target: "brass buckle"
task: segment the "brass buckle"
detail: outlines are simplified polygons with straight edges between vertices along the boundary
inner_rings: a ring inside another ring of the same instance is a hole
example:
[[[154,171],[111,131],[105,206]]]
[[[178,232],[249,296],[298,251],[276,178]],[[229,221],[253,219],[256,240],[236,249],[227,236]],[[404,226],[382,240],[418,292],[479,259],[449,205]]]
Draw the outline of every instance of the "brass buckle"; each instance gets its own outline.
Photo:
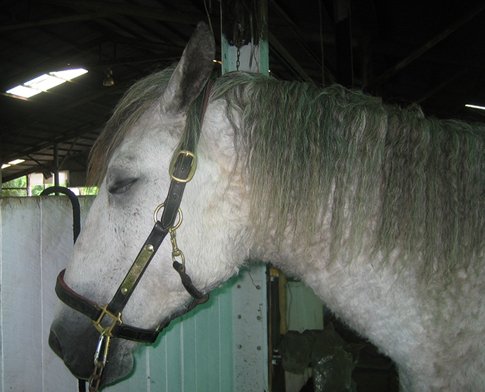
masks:
[[[115,326],[119,324],[120,325],[122,324],[121,313],[119,313],[116,315],[108,310],[108,305],[104,305],[101,309],[101,313],[96,321],[93,320],[93,323],[97,331],[102,335],[112,337],[112,332]],[[102,322],[106,315],[111,319],[111,323],[106,327],[102,325]]]
[[[187,183],[191,181],[196,171],[197,165],[197,159],[196,155],[192,152],[187,150],[181,150],[176,154],[175,153],[170,163],[169,170],[170,177],[174,180],[180,183]],[[177,161],[182,154],[185,157],[191,157],[192,161],[190,170],[186,178],[180,178],[175,176],[174,173],[175,165]]]

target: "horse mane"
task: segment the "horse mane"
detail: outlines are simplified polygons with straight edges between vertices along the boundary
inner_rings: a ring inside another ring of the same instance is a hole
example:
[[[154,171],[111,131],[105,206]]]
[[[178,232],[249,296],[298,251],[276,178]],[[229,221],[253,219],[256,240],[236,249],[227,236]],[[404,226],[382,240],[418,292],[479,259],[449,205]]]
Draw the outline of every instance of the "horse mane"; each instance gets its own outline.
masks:
[[[156,103],[158,102],[173,72],[175,67],[172,66],[150,75],[134,83],[125,93],[115,108],[113,114],[107,122],[104,129],[94,144],[90,152],[88,160],[88,166],[87,183],[99,185],[106,174],[107,166],[113,153],[119,146],[126,135],[145,112]]]
[[[227,114],[236,130],[235,140],[241,157],[246,157],[245,166],[251,186],[251,218],[258,236],[273,230],[280,239],[290,230],[298,240],[313,242],[318,240],[322,225],[330,227],[330,258],[345,257],[350,263],[358,257],[364,243],[370,242],[377,259],[384,259],[398,250],[404,267],[409,263],[424,280],[434,276],[449,276],[453,271],[478,265],[483,257],[484,243],[485,126],[452,120],[426,119],[418,107],[402,108],[383,104],[380,99],[336,85],[323,89],[308,83],[280,81],[257,74],[231,73],[217,79],[212,89],[212,100],[221,98],[227,101]],[[149,76],[136,83],[126,92],[91,151],[88,177],[96,184],[104,177],[109,159],[131,128],[150,107],[157,103],[173,71],[173,67]],[[193,127],[187,125],[183,140],[193,137]],[[198,116],[188,116],[188,123],[192,124]],[[324,216],[330,216],[330,222],[323,222]]]
[[[276,230],[276,237],[288,239],[288,231],[293,231],[293,238],[303,246],[322,239],[322,224],[330,228],[330,259],[343,256],[350,263],[357,258],[365,241],[372,244],[372,252],[376,259],[384,260],[397,251],[403,263],[411,264],[424,280],[434,276],[449,276],[453,271],[483,262],[485,214],[484,195],[485,173],[485,126],[452,120],[426,119],[418,107],[404,109],[382,104],[381,100],[337,85],[322,89],[312,84],[297,82],[285,82],[254,74],[234,73],[218,79],[213,98],[225,98],[227,102],[227,116],[240,118],[236,138],[247,159],[245,163],[251,186],[251,220],[258,236]],[[330,222],[323,222],[324,216],[330,216]]]
[[[155,105],[159,104],[162,95],[175,68],[175,64],[141,79],[132,85],[125,93],[116,106],[111,117],[107,122],[102,132],[91,149],[88,160],[88,168],[87,183],[99,185],[105,176],[108,164],[113,153],[143,114]],[[188,111],[186,121],[186,127],[180,142],[179,148],[183,149],[187,146],[192,146],[199,136],[200,126],[200,112],[203,99],[200,95],[191,105]]]

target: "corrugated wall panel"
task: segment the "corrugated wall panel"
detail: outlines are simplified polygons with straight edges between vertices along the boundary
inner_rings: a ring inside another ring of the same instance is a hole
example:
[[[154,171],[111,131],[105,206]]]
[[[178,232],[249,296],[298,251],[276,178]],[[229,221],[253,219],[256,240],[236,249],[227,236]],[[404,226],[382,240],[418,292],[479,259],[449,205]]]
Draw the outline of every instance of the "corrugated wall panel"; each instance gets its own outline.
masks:
[[[224,287],[211,293],[211,298],[208,303],[201,306],[180,319],[173,322],[167,331],[163,333],[153,347],[144,347],[136,356],[138,364],[135,375],[145,374],[150,381],[151,391],[190,392],[221,392],[233,390],[233,361],[232,356],[234,355],[232,329],[232,292],[234,284],[230,283]],[[140,361],[145,355],[149,357],[148,368],[143,369],[147,361]],[[118,391],[118,386],[114,386],[108,390]]]
[[[32,203],[39,202],[41,229],[39,233],[41,243],[40,254],[41,276],[32,278],[40,278],[42,303],[42,367],[42,383],[44,392],[56,392],[69,385],[69,390],[75,389],[76,382],[60,360],[55,356],[48,344],[48,338],[50,326],[58,300],[54,292],[54,288],[57,275],[65,266],[72,252],[73,242],[72,217],[72,206],[66,197],[50,197],[39,199],[23,199]],[[92,198],[79,198],[83,219],[92,203]],[[29,212],[35,215],[35,210]]]
[[[41,274],[39,261],[40,247],[40,218],[38,214],[32,214],[24,208],[22,199],[10,199],[7,209],[2,212],[2,236],[4,257],[9,263],[2,263],[2,280],[1,285],[2,301],[2,352],[7,360],[3,361],[2,372],[3,391],[9,391],[11,385],[16,385],[16,391],[28,391],[42,379],[42,370],[40,366],[42,356],[40,320],[41,316],[40,279],[31,279]],[[25,246],[26,242],[33,246]]]
[[[226,317],[220,318],[219,322],[221,331],[224,334],[219,348],[219,355],[221,359],[221,363],[219,371],[219,376],[221,387],[221,392],[223,386],[227,386],[229,391],[237,391],[234,387],[233,369],[234,355],[235,350],[234,349],[235,344],[233,339],[224,338],[224,335],[231,337],[233,337],[233,329],[234,313],[232,309],[232,297],[235,283],[234,281],[227,285],[226,294],[224,290],[218,298],[219,311],[223,314],[231,314],[232,318]]]
[[[56,299],[54,291],[55,276],[65,263],[72,249],[72,214],[69,199],[9,198],[0,200],[1,233],[0,278],[1,289],[0,296],[0,336],[2,348],[0,362],[1,366],[0,383],[2,391],[37,391],[54,392],[71,389],[75,384],[71,375],[50,349],[47,343],[50,322],[53,316]],[[80,201],[86,212],[89,201],[84,199]]]
[[[268,378],[267,311],[266,270],[264,266],[255,266],[250,270],[242,273],[235,285],[235,291],[233,297],[233,332],[235,349],[234,360],[234,381],[235,389],[239,392],[260,392],[267,391]]]
[[[68,198],[0,199],[0,301],[0,392],[15,391],[34,391],[51,392],[76,390],[76,381],[70,374],[60,359],[53,354],[47,343],[49,328],[57,301],[54,291],[55,277],[68,261],[72,248],[72,213]],[[251,276],[246,272],[213,293],[209,302],[173,323],[153,346],[143,347],[136,352],[136,369],[128,379],[104,390],[111,392],[147,391],[154,392],[262,392],[267,390],[267,364],[265,319],[266,313],[264,267],[258,266],[251,270]],[[236,342],[247,341],[249,335],[256,344],[246,346],[252,353],[239,350]],[[87,211],[92,199],[84,198],[80,202],[84,216]],[[247,379],[236,376],[243,373],[252,379],[253,384],[248,384]],[[238,325],[240,313],[244,315],[245,325]],[[245,363],[244,373],[240,371],[240,366]],[[254,379],[259,387],[254,389]]]
[[[136,354],[137,365],[135,373],[126,381],[105,390],[111,392],[129,391],[134,379],[138,388],[147,383],[147,390],[159,392],[262,392],[267,391],[267,358],[265,268],[257,265],[248,272],[244,272],[237,278],[228,283],[222,288],[214,291],[209,302],[176,321],[160,337],[154,346],[143,347]],[[241,323],[240,315],[244,315],[245,322]],[[248,293],[244,285],[250,285]],[[239,348],[244,341],[244,349]],[[258,288],[253,284],[257,281]]]

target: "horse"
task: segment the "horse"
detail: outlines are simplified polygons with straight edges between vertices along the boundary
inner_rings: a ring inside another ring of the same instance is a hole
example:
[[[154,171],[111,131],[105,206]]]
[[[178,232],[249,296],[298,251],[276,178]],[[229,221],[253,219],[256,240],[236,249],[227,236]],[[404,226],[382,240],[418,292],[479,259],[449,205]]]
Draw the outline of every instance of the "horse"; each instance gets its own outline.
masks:
[[[61,281],[71,295],[104,305],[120,292],[115,291],[139,253],[149,252],[142,245],[154,222],[167,208],[162,195],[174,186],[186,187],[177,193],[184,220],[173,206],[169,233],[172,240],[161,243],[122,310],[123,324],[158,330],[160,325],[191,307],[196,296],[202,297],[225,282],[252,260],[270,263],[309,286],[340,319],[372,342],[396,363],[401,391],[477,391],[485,389],[485,258],[484,245],[485,125],[425,117],[418,107],[403,108],[383,103],[381,99],[336,85],[323,88],[308,83],[285,81],[257,74],[235,72],[213,79],[214,40],[207,26],[199,23],[177,64],[136,82],[123,97],[91,151],[89,175],[100,187]],[[89,379],[94,351],[105,344],[93,324],[79,309],[61,303],[51,327],[49,343],[77,378]],[[132,370],[136,339],[113,339],[100,386],[115,382]],[[101,311],[101,335],[108,335],[121,324]],[[183,276],[166,261],[173,252],[183,248]],[[191,174],[173,175],[177,161],[187,161]]]

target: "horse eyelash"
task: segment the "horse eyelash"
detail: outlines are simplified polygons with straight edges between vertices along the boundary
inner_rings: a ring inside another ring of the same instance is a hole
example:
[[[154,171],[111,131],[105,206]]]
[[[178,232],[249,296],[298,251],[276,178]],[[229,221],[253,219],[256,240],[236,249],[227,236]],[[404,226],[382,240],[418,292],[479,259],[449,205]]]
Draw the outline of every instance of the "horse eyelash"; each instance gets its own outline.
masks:
[[[138,180],[138,178],[126,178],[128,179],[124,179],[116,181],[111,185],[108,188],[108,192],[112,194],[122,194],[128,191]]]

